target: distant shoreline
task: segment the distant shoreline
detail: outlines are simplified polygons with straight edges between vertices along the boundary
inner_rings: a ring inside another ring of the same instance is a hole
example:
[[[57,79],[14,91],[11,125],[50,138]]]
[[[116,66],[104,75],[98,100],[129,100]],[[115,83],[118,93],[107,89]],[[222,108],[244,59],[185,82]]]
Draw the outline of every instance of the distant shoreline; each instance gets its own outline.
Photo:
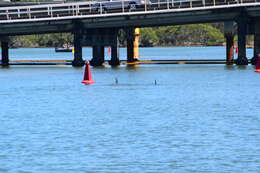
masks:
[[[184,45],[182,46],[154,46],[150,47],[146,46],[141,46],[138,48],[165,48],[180,47],[224,47],[227,45],[212,45],[208,46],[200,45]],[[55,49],[55,47],[10,47],[10,49],[26,48],[51,48]],[[246,48],[252,48],[255,46],[251,45],[246,45]],[[89,46],[83,46],[83,48],[92,48]],[[124,46],[119,46],[119,48],[127,48]],[[234,48],[238,47],[235,44]],[[110,46],[106,46],[107,49]]]

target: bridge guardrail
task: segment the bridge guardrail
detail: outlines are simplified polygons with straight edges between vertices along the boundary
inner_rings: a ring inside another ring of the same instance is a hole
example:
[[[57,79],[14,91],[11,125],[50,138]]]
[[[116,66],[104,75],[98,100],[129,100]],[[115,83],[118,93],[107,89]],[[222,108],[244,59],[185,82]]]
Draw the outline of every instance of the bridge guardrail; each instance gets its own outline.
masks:
[[[117,0],[109,3],[106,1],[80,2],[59,4],[41,5],[28,6],[10,7],[0,7],[0,23],[10,22],[12,21],[17,22],[22,20],[31,19],[35,20],[39,19],[60,18],[62,17],[77,16],[105,15],[115,13],[121,14],[122,13],[140,12],[157,11],[163,10],[186,9],[190,9],[200,7],[206,7],[223,6],[228,7],[235,4],[242,5],[253,3],[259,3],[260,5],[260,0],[159,0],[151,2],[150,0]]]

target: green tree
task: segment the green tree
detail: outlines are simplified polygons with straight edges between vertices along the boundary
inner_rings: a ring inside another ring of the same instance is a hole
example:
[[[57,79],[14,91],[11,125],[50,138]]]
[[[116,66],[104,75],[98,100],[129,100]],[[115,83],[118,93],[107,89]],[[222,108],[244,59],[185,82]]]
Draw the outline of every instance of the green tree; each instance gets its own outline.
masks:
[[[140,46],[147,47],[152,47],[156,45],[158,45],[158,41],[159,41],[155,30],[152,28],[144,28],[146,29],[142,29],[141,32],[140,42]]]
[[[194,24],[190,25],[182,25],[162,27],[149,27],[141,29],[140,42],[140,46],[152,47],[153,46],[183,46],[200,45],[204,46],[221,45],[224,43],[224,39],[223,32],[221,31],[223,24]],[[60,34],[44,34],[38,35],[20,36],[12,37],[12,45],[15,47],[58,47],[66,45],[73,45],[73,35],[69,33],[64,33]],[[126,46],[126,34],[121,30],[119,33],[119,38],[120,46]]]

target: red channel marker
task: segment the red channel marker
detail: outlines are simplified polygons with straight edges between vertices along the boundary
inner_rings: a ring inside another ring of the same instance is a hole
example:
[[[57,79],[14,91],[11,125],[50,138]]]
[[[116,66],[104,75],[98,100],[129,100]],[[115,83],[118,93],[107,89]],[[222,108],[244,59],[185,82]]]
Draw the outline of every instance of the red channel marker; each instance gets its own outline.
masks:
[[[257,55],[257,60],[255,72],[260,73],[260,55]]]
[[[90,65],[88,61],[86,61],[85,66],[84,78],[82,82],[80,82],[86,85],[89,85],[95,83],[92,79],[92,75],[90,69]]]

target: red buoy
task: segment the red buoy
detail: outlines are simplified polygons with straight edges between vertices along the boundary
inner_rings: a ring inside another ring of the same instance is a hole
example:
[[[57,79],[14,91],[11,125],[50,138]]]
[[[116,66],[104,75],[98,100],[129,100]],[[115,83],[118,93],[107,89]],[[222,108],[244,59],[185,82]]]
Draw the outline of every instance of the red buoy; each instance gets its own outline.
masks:
[[[95,83],[92,79],[92,77],[90,69],[90,65],[88,61],[86,61],[85,66],[84,78],[82,82],[83,84],[88,85]]]
[[[256,63],[256,67],[255,72],[260,73],[260,55],[257,55]]]

